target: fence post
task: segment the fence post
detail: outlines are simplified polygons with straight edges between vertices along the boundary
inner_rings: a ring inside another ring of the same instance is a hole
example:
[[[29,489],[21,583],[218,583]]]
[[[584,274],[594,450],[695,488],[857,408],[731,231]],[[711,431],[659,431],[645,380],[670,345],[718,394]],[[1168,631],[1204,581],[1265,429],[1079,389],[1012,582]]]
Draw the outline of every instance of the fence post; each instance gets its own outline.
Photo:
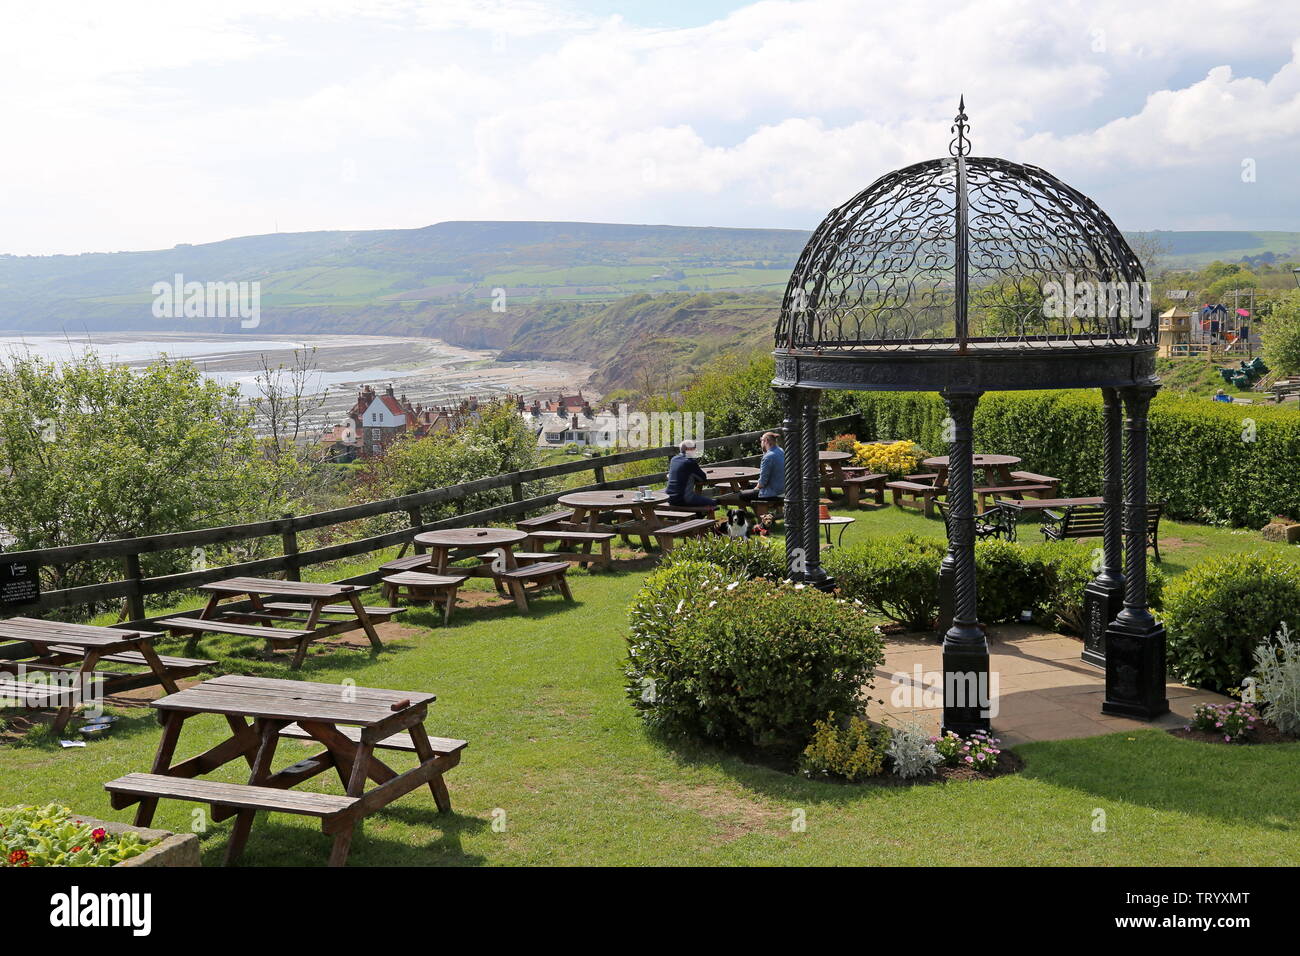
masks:
[[[285,575],[287,581],[300,581],[300,571],[297,559],[299,549],[295,530],[292,524],[294,515],[286,513],[282,517],[291,523],[282,534],[282,551],[286,559],[285,566]]]
[[[145,619],[145,613],[141,582],[141,567],[138,553],[132,552],[123,556],[123,562],[124,576],[130,588],[126,600],[129,620],[136,621]]]
[[[593,475],[596,485],[602,485],[606,484],[605,469],[603,465],[595,465],[593,468]]]
[[[512,498],[515,503],[524,501],[524,491],[522,482],[516,482],[511,485]]]

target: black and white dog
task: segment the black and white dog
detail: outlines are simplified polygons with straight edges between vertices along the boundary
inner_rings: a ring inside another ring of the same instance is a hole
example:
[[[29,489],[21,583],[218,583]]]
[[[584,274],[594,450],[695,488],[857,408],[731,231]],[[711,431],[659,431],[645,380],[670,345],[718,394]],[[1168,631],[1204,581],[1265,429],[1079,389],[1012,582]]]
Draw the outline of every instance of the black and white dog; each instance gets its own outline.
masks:
[[[752,518],[746,510],[737,508],[728,509],[723,531],[726,535],[733,538],[747,539],[754,530],[754,523]]]

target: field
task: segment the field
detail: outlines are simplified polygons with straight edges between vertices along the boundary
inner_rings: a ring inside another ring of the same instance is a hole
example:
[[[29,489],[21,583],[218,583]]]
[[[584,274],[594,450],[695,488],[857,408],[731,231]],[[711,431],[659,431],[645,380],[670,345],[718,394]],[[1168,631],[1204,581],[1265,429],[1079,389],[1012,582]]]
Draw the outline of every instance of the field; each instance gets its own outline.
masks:
[[[354,843],[350,865],[662,864],[1291,865],[1300,853],[1300,743],[1233,748],[1192,742],[1154,731],[1023,746],[1024,772],[992,780],[903,787],[852,786],[808,781],[705,748],[663,741],[646,732],[624,698],[620,665],[624,652],[626,608],[647,571],[644,559],[607,574],[571,573],[577,605],[546,597],[524,618],[479,591],[444,630],[430,610],[412,609],[376,659],[348,634],[341,647],[315,649],[300,675],[307,680],[435,691],[429,730],[472,741],[461,765],[447,775],[455,814],[439,817],[427,791],[417,791],[369,821]],[[110,811],[101,782],[148,767],[160,731],[149,710],[129,707],[110,738],[66,751],[38,730],[19,745],[0,745],[0,803],[58,801],[99,817],[129,821],[130,813]],[[257,820],[244,859],[247,866],[322,865],[330,843],[310,820],[277,815]],[[1287,551],[1251,535],[1170,522],[1163,537],[1167,571],[1175,574],[1206,555]],[[229,671],[285,677],[284,662],[265,660],[249,641],[216,638],[201,645]],[[895,530],[915,530],[940,538],[939,522],[891,508],[858,511],[847,541]],[[198,717],[181,742],[186,755],[225,736],[224,722]],[[201,834],[205,865],[218,864],[230,825],[227,821]],[[164,801],[157,825],[189,830],[194,806]],[[284,743],[276,766],[306,756],[305,744]],[[373,566],[375,560],[322,573],[335,578]],[[1091,828],[1097,808],[1106,811],[1106,833]],[[339,793],[337,781],[321,776],[312,784]],[[1027,525],[1021,539],[1038,537]]]

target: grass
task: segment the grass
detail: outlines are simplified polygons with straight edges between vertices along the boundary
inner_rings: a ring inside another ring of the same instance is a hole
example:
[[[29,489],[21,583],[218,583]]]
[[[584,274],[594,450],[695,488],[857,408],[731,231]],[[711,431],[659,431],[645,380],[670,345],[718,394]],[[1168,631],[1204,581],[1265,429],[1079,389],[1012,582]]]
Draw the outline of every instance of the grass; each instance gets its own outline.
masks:
[[[527,618],[502,603],[462,608],[446,629],[432,610],[416,608],[404,615],[409,630],[376,657],[352,634],[344,647],[315,647],[299,675],[303,680],[431,691],[439,695],[428,722],[432,733],[471,740],[461,765],[447,775],[456,813],[439,817],[427,790],[414,792],[368,821],[354,843],[349,865],[670,864],[1289,865],[1300,853],[1300,744],[1230,747],[1180,740],[1157,730],[1023,746],[1024,772],[994,780],[883,788],[806,781],[702,747],[672,744],[647,733],[624,698],[620,663],[624,652],[626,609],[645,573],[625,568],[607,574],[571,573],[576,606],[544,597]],[[0,804],[61,802],[89,815],[129,822],[132,812],[110,810],[102,782],[149,766],[160,733],[151,711],[124,708],[112,735],[80,749],[61,749],[48,733],[30,735],[25,746],[0,745]],[[244,857],[246,865],[324,865],[330,843],[306,817],[259,817]],[[1285,547],[1214,529],[1171,524],[1167,566],[1175,574],[1203,555]],[[229,671],[289,677],[283,659],[264,660],[255,641],[209,638],[201,646]],[[941,536],[939,521],[889,508],[857,511],[845,542],[900,529]],[[225,738],[225,722],[205,715],[187,723],[178,757],[188,756]],[[197,805],[164,801],[155,824],[187,831]],[[230,827],[228,820],[201,834],[205,865],[218,865]],[[285,740],[277,757],[277,768],[307,755],[309,745]],[[243,763],[228,765],[213,778],[243,782]],[[323,775],[307,786],[341,793],[337,780]],[[1098,809],[1105,812],[1105,833],[1092,829]],[[411,758],[396,754],[390,762],[400,772]]]

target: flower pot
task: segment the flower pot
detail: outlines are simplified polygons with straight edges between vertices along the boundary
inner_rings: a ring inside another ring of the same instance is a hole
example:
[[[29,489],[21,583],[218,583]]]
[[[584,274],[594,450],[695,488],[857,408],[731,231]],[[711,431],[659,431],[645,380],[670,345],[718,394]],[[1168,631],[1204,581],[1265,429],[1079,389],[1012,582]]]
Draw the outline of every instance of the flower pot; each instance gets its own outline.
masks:
[[[139,855],[114,865],[118,867],[197,867],[201,865],[198,836],[193,833],[179,833],[158,829],[137,827],[127,824],[99,820],[89,816],[77,815],[76,819],[96,827],[102,827],[112,834],[133,832],[143,840],[150,841],[162,838],[162,842]]]
[[[1300,523],[1291,523],[1271,522],[1262,529],[1261,533],[1265,540],[1294,544],[1300,541]]]

